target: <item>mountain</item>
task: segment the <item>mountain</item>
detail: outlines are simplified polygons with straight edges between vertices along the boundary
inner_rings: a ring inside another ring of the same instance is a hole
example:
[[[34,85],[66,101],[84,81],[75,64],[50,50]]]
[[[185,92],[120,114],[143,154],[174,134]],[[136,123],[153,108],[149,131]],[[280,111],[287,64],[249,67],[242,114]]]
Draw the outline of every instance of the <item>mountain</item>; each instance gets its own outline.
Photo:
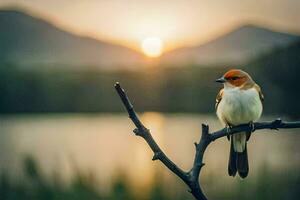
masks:
[[[141,62],[143,57],[139,53],[122,46],[116,45],[90,38],[76,35],[63,30],[39,18],[31,16],[23,12],[14,10],[0,10],[0,62],[28,65],[37,64],[48,64],[81,65],[87,66],[88,65],[105,67],[120,66],[131,66]]]
[[[144,56],[137,52],[126,47],[117,45],[87,37],[76,35],[59,28],[52,24],[42,19],[17,10],[7,10],[0,10],[0,63],[9,63],[28,66],[52,65],[77,66],[97,66],[101,68],[118,68],[122,66],[137,68],[137,66],[146,64]],[[251,25],[247,25],[238,28],[220,37],[199,46],[178,49],[167,53],[159,59],[159,63],[167,65],[187,65],[191,64],[200,65],[236,65],[245,63],[253,58],[277,48],[286,46],[300,37],[290,34],[277,32]]]
[[[300,37],[298,36],[286,33],[277,32],[264,28],[259,27],[252,25],[245,25],[234,30],[209,42],[206,43],[199,46],[178,49],[165,54],[161,62],[170,65],[182,65],[191,64],[202,65],[235,64],[233,65],[243,64],[252,59],[276,48],[287,46]]]

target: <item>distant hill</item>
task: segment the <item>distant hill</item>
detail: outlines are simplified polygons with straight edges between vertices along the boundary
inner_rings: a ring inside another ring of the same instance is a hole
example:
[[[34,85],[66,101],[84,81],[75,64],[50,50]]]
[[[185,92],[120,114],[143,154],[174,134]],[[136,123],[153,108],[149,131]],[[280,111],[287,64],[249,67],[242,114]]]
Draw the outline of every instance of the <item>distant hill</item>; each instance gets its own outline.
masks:
[[[78,36],[65,31],[41,19],[29,15],[19,11],[11,10],[0,10],[0,62],[26,65],[37,64],[54,64],[77,65],[94,65],[103,67],[118,66],[132,66],[142,61],[142,57],[139,53],[122,46],[116,45],[90,38]]]
[[[95,66],[101,68],[113,68],[118,69],[125,66],[127,68],[131,67],[136,68],[145,64],[145,59],[143,55],[126,47],[86,37],[76,35],[61,29],[43,19],[32,16],[24,12],[15,10],[0,10],[0,63],[11,63],[15,65],[38,66],[44,65],[80,67]],[[167,53],[160,58],[159,63],[172,66],[200,65],[211,66],[218,65],[223,66],[243,64],[252,59],[274,49],[287,46],[299,37],[291,34],[275,32],[267,29],[251,25],[247,25],[236,29],[226,34],[200,46],[178,49]]]
[[[276,48],[287,46],[299,38],[299,36],[286,33],[277,32],[264,28],[259,27],[252,25],[245,25],[234,30],[209,42],[198,46],[187,48],[178,49],[165,54],[162,60],[162,63],[173,65],[187,65],[185,64],[204,65],[232,64],[234,65],[243,64],[252,59],[264,53],[271,51]]]

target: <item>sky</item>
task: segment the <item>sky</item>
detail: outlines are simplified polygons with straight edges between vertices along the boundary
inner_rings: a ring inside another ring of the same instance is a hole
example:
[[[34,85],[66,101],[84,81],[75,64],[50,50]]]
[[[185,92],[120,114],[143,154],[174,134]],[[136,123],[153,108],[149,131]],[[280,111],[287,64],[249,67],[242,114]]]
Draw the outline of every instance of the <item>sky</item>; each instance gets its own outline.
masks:
[[[165,50],[168,50],[184,46],[194,46],[205,42],[212,39],[241,24],[248,23],[256,24],[269,27],[275,30],[300,33],[300,0],[258,0],[260,1],[249,0],[174,0],[86,0],[0,0],[0,7],[13,6],[18,6],[49,20],[60,27],[81,35],[87,35],[99,39],[118,43],[135,49],[139,49],[143,40],[150,37],[161,38]]]

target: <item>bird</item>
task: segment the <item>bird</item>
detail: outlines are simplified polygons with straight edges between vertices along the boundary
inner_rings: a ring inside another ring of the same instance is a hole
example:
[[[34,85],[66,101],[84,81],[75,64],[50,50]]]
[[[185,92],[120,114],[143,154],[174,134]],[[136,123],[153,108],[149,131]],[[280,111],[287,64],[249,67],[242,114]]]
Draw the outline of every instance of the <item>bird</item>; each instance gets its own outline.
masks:
[[[249,171],[249,167],[247,149],[247,141],[249,140],[254,127],[254,122],[260,118],[263,110],[263,106],[264,96],[259,85],[255,83],[251,76],[245,71],[238,69],[231,69],[225,73],[222,77],[215,81],[223,84],[223,88],[219,92],[216,98],[216,102],[215,107],[217,116],[220,121],[229,131],[231,127],[243,124],[249,124],[252,128],[250,132],[243,132],[231,135],[227,135],[227,137],[230,142],[230,151],[228,165],[228,175],[235,177],[237,171],[241,178],[247,178]]]

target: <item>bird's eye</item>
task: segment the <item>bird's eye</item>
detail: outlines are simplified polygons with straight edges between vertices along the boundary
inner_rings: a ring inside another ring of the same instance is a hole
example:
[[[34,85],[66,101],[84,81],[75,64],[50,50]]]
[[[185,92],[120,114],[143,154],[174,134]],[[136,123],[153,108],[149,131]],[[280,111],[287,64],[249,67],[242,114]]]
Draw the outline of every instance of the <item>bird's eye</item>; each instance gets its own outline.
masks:
[[[231,80],[236,80],[240,77],[231,77]]]

